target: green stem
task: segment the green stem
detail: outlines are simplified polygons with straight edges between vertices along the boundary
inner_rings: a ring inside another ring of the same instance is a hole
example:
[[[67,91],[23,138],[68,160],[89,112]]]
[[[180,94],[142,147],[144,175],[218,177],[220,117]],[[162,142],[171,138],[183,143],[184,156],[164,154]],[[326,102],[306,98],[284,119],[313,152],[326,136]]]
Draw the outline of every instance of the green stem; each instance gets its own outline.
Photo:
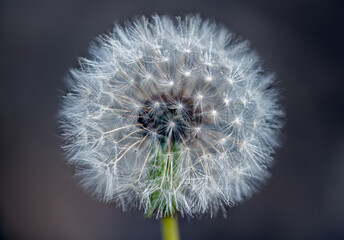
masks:
[[[162,239],[165,240],[178,240],[180,239],[179,235],[178,224],[178,220],[176,215],[173,217],[165,217],[161,219],[161,223]]]

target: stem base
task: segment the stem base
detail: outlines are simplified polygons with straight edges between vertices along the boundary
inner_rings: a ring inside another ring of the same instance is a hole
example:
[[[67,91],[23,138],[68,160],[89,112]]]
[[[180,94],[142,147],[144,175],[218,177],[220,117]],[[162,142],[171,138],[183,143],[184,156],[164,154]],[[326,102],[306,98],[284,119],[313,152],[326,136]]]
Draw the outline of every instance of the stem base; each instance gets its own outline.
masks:
[[[165,240],[180,240],[179,233],[178,225],[178,221],[177,216],[173,216],[175,217],[165,217],[161,219],[161,223],[162,239]]]

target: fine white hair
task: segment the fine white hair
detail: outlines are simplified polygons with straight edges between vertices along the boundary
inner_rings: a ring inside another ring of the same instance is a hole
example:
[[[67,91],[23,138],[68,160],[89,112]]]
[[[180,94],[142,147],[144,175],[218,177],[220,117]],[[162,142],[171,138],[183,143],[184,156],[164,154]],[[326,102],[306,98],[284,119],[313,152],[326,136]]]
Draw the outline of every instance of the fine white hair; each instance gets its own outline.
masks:
[[[89,49],[90,58],[79,58],[79,68],[71,70],[67,78],[70,88],[64,97],[60,113],[62,136],[65,142],[64,147],[69,163],[76,165],[76,176],[80,179],[81,185],[104,201],[115,202],[124,209],[135,207],[143,209],[148,216],[154,215],[158,218],[178,213],[189,216],[196,216],[206,213],[212,215],[249,197],[269,176],[267,169],[273,159],[274,150],[278,145],[278,137],[282,124],[283,113],[278,103],[278,92],[273,88],[274,76],[264,72],[258,56],[250,49],[247,41],[243,41],[227,29],[197,15],[173,18],[155,15],[150,18],[143,17],[123,26],[115,25],[111,33],[99,36]]]

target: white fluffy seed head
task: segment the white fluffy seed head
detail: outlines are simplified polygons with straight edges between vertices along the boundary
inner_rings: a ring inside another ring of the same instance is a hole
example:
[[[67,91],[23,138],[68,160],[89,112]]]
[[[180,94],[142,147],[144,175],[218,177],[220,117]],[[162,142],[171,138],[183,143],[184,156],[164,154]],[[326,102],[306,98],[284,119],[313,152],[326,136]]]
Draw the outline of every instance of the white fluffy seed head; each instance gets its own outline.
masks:
[[[143,208],[146,214],[158,217],[179,213],[189,216],[195,216],[205,213],[215,214],[219,210],[238,203],[253,193],[268,176],[267,167],[272,161],[283,114],[277,103],[277,92],[271,88],[274,78],[263,72],[258,58],[245,41],[241,41],[230,32],[210,21],[194,16],[172,18],[154,15],[150,20],[144,17],[122,27],[116,25],[111,34],[101,36],[90,47],[90,57],[80,59],[80,68],[71,70],[68,79],[71,85],[70,91],[64,98],[60,114],[62,133],[69,162],[77,166],[77,173],[83,186],[105,201],[116,202],[124,208],[131,207]]]

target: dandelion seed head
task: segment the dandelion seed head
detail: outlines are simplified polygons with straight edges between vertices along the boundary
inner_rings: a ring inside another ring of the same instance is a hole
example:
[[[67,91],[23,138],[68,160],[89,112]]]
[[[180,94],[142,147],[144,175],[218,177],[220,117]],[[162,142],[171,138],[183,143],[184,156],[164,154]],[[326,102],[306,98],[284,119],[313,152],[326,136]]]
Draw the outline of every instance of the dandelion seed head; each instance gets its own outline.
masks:
[[[90,47],[90,57],[80,59],[80,68],[71,69],[68,78],[71,88],[64,98],[60,113],[62,136],[65,140],[64,148],[70,163],[75,165],[82,186],[104,201],[115,202],[124,209],[137,207],[143,209],[146,214],[161,217],[180,213],[187,216],[196,216],[206,213],[213,215],[227,206],[233,206],[250,196],[269,175],[267,168],[272,162],[275,149],[279,145],[278,137],[282,124],[283,111],[279,108],[277,91],[271,87],[275,81],[273,75],[263,72],[259,58],[249,47],[247,41],[242,41],[231,32],[211,21],[201,19],[198,15],[174,18],[155,15],[150,18],[143,17],[123,27],[116,25],[112,33],[100,36]]]

